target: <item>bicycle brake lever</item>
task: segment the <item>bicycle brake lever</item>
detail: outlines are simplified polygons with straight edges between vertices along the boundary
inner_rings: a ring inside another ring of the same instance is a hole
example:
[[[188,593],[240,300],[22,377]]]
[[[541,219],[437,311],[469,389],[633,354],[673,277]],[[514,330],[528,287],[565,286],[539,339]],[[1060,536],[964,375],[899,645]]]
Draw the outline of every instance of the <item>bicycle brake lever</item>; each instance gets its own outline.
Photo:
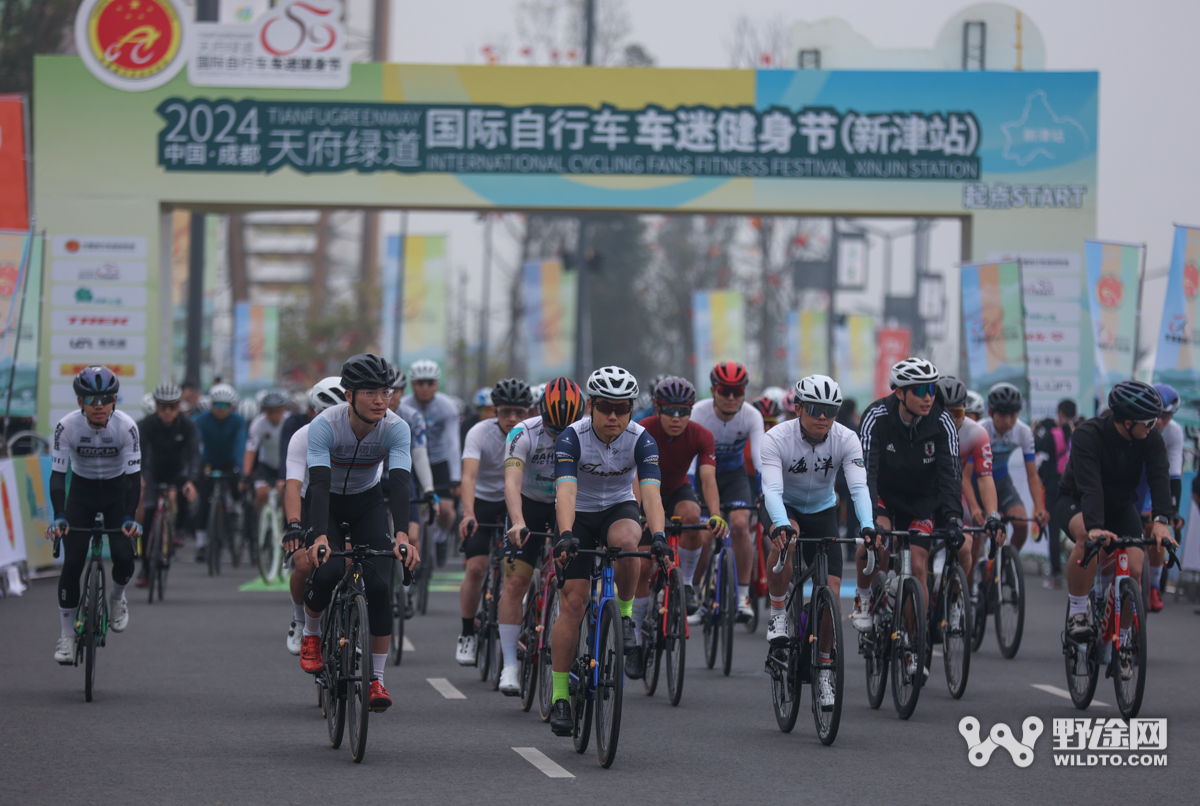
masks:
[[[792,546],[796,538],[790,538],[789,541],[785,547],[780,553],[777,562],[773,568],[773,573],[780,574],[786,562],[786,557]]]

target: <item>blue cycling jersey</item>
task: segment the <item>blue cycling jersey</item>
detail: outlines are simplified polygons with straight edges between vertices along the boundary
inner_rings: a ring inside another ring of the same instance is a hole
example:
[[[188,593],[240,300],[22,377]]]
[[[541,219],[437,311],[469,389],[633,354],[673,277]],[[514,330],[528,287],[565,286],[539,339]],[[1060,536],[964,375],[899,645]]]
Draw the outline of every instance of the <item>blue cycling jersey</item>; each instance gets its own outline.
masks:
[[[246,422],[238,412],[232,410],[223,420],[219,420],[210,412],[201,413],[193,421],[199,433],[201,444],[201,458],[202,464],[221,468],[234,467],[240,470],[244,456],[247,433]]]

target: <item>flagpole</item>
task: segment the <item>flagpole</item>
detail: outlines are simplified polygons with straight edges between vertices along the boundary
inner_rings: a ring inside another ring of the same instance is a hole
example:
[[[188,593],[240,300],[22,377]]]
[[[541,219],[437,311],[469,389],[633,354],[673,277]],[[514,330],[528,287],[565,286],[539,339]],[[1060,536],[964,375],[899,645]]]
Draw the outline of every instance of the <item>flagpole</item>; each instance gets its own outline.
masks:
[[[1133,377],[1137,379],[1138,371],[1140,332],[1140,326],[1142,315],[1141,309],[1145,272],[1147,244],[1140,244],[1141,256],[1139,271],[1137,305],[1135,320],[1135,327],[1133,347]]]

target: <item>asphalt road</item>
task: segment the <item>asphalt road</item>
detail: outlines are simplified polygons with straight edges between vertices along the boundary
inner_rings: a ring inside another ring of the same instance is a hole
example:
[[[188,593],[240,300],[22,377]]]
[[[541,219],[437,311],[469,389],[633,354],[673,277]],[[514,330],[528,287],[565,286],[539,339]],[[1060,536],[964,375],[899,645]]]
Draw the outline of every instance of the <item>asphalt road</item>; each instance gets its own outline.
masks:
[[[166,602],[147,605],[141,592],[131,593],[131,626],[100,652],[95,702],[84,703],[82,668],[60,667],[50,658],[59,629],[53,581],[37,581],[24,596],[0,601],[0,804],[236,804],[389,802],[496,804],[542,802],[569,797],[584,802],[743,803],[766,797],[764,802],[1019,803],[1187,802],[1200,784],[1194,753],[1200,750],[1196,681],[1200,667],[1199,617],[1183,602],[1150,617],[1150,668],[1142,716],[1169,718],[1168,765],[1151,768],[1056,767],[1052,756],[1052,717],[1115,717],[1111,681],[1101,679],[1094,704],[1086,714],[1035,684],[1064,688],[1060,640],[1065,594],[1031,586],[1024,641],[1016,660],[1000,658],[992,631],[973,661],[966,696],[951,700],[938,663],[910,721],[897,718],[889,694],[878,712],[866,704],[862,661],[851,653],[840,733],[833,748],[821,746],[814,733],[807,698],[793,734],[781,734],[772,715],[763,636],[738,629],[732,677],[703,668],[700,637],[693,633],[681,706],[670,707],[663,682],[656,697],[645,697],[640,681],[628,683],[618,755],[610,771],[599,768],[593,744],[580,756],[533,714],[481,683],[475,669],[456,666],[452,656],[459,623],[456,593],[433,593],[428,614],[407,623],[412,648],[385,678],[396,705],[385,714],[371,716],[366,761],[354,765],[347,748],[330,749],[312,681],[284,647],[290,609],[286,593],[238,591],[252,576],[247,568],[211,580],[202,567],[187,563],[174,568]],[[1046,723],[1031,767],[1019,769],[1002,749],[982,768],[971,767],[957,725],[964,715],[977,716],[985,734],[996,721],[1018,727],[1032,714]],[[512,748],[534,748],[573,777],[551,778]],[[465,697],[448,700],[427,680],[443,677]]]

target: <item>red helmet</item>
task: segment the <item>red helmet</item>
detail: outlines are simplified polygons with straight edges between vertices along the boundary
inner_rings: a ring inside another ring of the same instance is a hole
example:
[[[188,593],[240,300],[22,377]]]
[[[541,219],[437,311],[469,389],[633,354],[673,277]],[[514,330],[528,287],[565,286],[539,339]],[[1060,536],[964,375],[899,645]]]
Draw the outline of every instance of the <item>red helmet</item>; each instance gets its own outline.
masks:
[[[732,361],[718,363],[710,373],[710,386],[716,386],[720,385],[743,386],[748,385],[748,375],[745,367],[740,363]]]
[[[752,405],[762,414],[764,421],[768,421],[776,424],[783,415],[783,409],[780,402],[771,397],[764,396],[752,402]]]
[[[543,395],[539,403],[544,425],[555,431],[561,431],[579,418],[583,408],[583,394],[579,386],[567,377],[558,377],[546,384]]]

